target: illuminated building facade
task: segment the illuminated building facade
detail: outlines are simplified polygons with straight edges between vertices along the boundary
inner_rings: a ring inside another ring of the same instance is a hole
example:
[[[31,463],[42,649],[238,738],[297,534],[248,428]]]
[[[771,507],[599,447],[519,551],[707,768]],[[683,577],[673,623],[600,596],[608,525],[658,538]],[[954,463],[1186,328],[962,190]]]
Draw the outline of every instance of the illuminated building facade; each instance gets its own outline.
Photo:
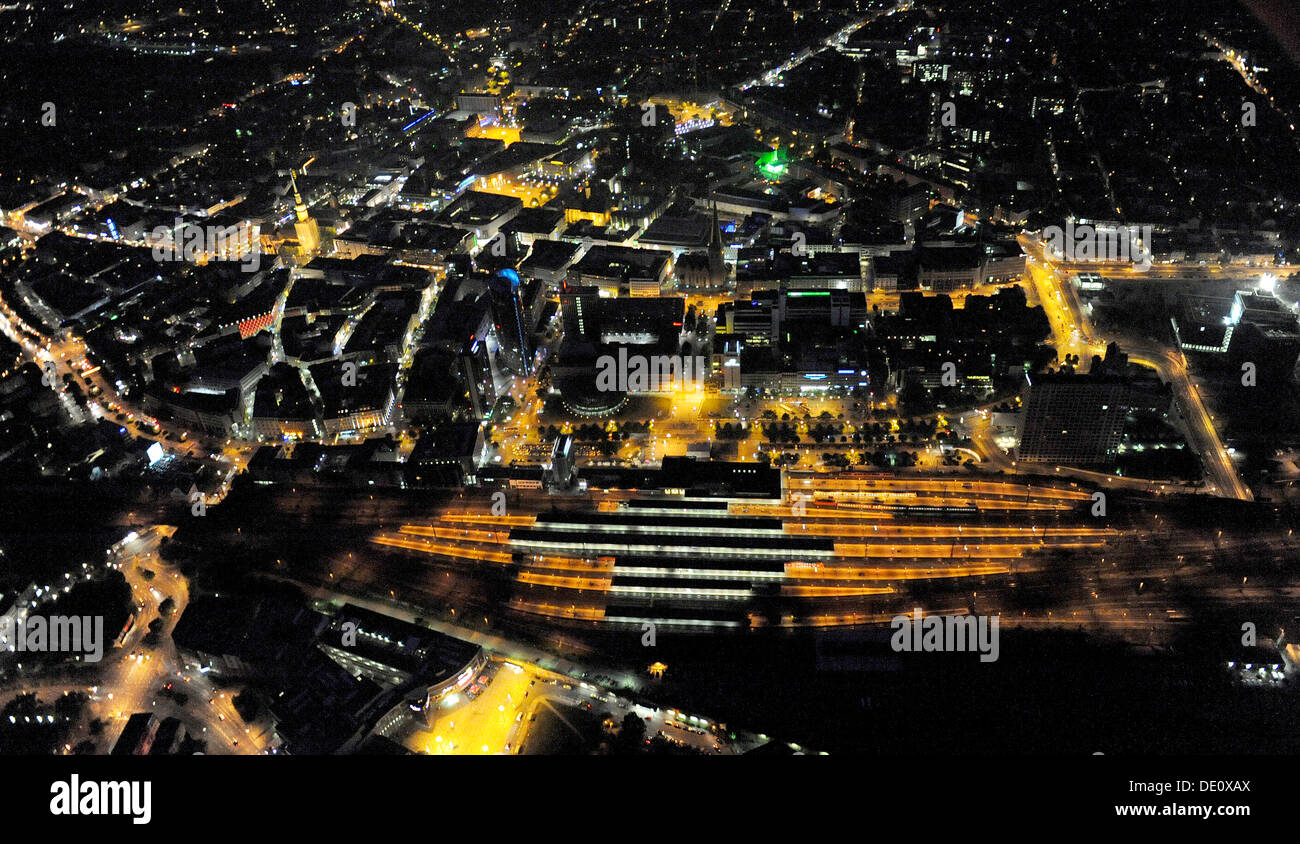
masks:
[[[294,226],[298,241],[300,254],[304,256],[314,255],[320,249],[320,233],[318,224],[309,214],[307,207],[296,185],[296,179],[291,174],[295,203],[295,221]]]

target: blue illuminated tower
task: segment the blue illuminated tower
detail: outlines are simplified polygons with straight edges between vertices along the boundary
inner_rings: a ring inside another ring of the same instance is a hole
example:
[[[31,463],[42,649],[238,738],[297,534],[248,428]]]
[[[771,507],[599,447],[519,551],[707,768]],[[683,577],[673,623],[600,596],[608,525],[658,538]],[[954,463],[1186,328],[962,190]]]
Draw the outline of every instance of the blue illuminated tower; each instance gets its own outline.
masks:
[[[515,270],[508,268],[497,271],[489,283],[497,341],[500,345],[506,367],[516,374],[526,376],[530,374],[532,353],[525,328],[520,277]]]

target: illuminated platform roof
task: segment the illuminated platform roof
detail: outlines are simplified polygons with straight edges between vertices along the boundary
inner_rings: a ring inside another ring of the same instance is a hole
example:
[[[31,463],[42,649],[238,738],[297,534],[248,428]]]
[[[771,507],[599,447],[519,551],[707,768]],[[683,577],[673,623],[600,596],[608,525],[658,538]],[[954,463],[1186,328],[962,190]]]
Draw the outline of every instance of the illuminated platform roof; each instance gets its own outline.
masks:
[[[510,543],[517,547],[534,547],[547,550],[607,554],[614,556],[621,554],[686,554],[690,555],[715,554],[721,556],[748,555],[755,558],[798,555],[825,557],[834,556],[834,542],[828,538],[798,536],[706,535],[688,529],[680,531],[663,529],[632,533],[601,530],[601,526],[593,523],[591,532],[559,531],[540,526],[533,528],[513,528],[510,535]],[[711,561],[701,560],[701,565],[706,568]]]
[[[621,527],[628,530],[638,527],[650,530],[689,528],[710,528],[749,532],[756,531],[782,533],[781,519],[762,517],[737,517],[697,515],[689,515],[690,510],[683,510],[681,514],[666,515],[658,514],[590,512],[584,513],[542,513],[537,516],[538,527],[551,526],[560,529],[568,525],[579,527]]]

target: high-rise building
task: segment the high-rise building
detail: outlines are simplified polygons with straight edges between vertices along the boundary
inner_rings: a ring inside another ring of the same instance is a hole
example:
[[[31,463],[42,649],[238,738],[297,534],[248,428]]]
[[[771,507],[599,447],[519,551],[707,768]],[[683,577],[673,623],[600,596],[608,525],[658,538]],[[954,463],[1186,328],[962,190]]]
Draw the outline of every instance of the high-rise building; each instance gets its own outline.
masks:
[[[488,283],[492,303],[496,338],[501,348],[503,364],[514,374],[526,376],[531,372],[532,351],[524,317],[521,279],[515,270],[507,268],[497,272]]]
[[[551,462],[547,478],[549,484],[554,487],[567,488],[572,484],[575,474],[575,460],[574,441],[572,435],[565,434],[557,438],[552,449]]]
[[[1045,462],[1069,464],[1102,464],[1111,460],[1116,454],[1127,410],[1129,386],[1126,380],[1120,377],[1053,373],[1036,378],[1029,391],[1023,431],[1017,459],[1027,462]]]
[[[598,322],[595,311],[599,300],[599,292],[597,287],[564,284],[559,291],[562,325],[566,342],[582,342],[589,341]]]

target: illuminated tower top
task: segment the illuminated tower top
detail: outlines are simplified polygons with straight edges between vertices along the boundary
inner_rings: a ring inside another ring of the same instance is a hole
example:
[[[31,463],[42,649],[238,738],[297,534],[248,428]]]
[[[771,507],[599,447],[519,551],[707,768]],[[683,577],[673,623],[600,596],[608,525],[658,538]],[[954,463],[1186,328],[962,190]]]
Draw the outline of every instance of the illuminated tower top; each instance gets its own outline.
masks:
[[[321,243],[319,228],[315,220],[310,217],[307,207],[297,187],[295,173],[291,170],[291,180],[294,192],[296,221],[294,225],[299,243],[299,250],[302,255],[313,255],[319,250]]]
[[[291,181],[293,188],[295,203],[295,211],[296,219],[300,222],[305,222],[308,218],[308,209],[297,187],[295,172],[291,170]]]

